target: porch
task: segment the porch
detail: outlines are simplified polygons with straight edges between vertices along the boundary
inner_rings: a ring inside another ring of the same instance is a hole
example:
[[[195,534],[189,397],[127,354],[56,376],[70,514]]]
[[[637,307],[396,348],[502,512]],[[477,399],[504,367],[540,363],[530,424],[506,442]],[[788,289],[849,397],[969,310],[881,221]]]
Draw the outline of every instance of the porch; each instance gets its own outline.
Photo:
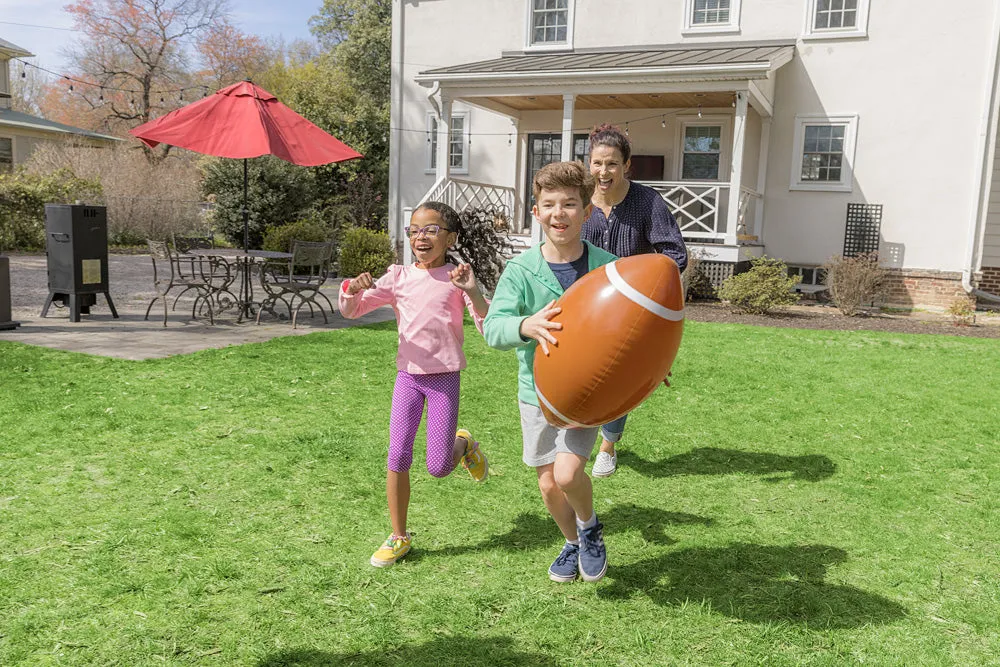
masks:
[[[631,179],[655,189],[668,204],[690,249],[708,262],[728,264],[730,273],[738,265],[763,253],[764,194],[775,71],[791,59],[795,47],[790,41],[739,45],[711,45],[621,50],[595,50],[548,54],[506,54],[500,59],[421,72],[416,81],[426,87],[435,118],[435,183],[413,207],[403,206],[399,228],[407,224],[411,209],[426,200],[442,200],[459,209],[491,205],[504,212],[510,232],[531,244],[542,234],[530,215],[532,176],[543,165],[556,160],[588,159],[587,131],[594,125],[604,121],[623,126],[633,145]],[[451,173],[457,136],[451,130],[455,102],[507,118],[512,126],[506,143],[515,145],[514,168],[505,173],[473,174],[473,179]]]

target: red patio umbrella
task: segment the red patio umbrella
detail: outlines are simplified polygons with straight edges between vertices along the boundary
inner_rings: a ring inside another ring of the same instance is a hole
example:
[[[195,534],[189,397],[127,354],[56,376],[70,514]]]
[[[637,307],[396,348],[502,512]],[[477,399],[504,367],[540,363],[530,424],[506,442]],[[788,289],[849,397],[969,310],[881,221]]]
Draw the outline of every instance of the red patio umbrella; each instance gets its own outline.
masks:
[[[134,128],[129,132],[151,147],[163,143],[210,155],[244,160],[244,251],[248,250],[247,158],[270,154],[297,165],[314,166],[361,158],[362,155],[279,102],[275,96],[249,81],[244,81],[222,89],[209,96]]]

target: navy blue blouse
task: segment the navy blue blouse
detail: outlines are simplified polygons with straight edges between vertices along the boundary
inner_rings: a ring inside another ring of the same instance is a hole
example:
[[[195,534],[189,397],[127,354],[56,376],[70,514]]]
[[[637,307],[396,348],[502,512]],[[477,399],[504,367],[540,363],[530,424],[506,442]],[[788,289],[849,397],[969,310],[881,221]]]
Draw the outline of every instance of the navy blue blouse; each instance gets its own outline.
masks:
[[[582,238],[620,257],[656,252],[670,257],[677,263],[679,270],[683,271],[687,264],[687,250],[677,223],[662,197],[654,189],[631,181],[625,199],[611,209],[610,220],[597,205],[582,227]]]

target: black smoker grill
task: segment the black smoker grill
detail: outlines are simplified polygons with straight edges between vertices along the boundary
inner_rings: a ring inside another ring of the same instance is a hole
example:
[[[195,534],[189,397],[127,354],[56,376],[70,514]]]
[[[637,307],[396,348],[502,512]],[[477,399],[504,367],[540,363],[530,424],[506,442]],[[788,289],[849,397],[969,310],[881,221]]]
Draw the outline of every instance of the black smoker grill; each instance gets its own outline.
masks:
[[[114,318],[118,318],[108,287],[108,253],[106,208],[102,206],[68,205],[45,204],[49,295],[40,315],[45,317],[51,304],[69,305],[71,322],[80,322],[80,313],[89,314],[89,308],[96,304],[96,294],[103,293]]]

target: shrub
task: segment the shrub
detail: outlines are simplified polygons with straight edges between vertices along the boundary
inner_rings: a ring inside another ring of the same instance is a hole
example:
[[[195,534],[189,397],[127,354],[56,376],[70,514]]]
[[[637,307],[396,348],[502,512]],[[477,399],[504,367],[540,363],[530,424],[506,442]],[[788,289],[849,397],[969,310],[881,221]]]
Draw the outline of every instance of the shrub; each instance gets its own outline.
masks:
[[[753,260],[751,269],[743,273],[728,278],[719,290],[719,297],[730,302],[734,309],[754,314],[766,314],[776,309],[797,303],[799,295],[791,291],[800,280],[799,276],[787,276],[787,266],[781,260],[764,256]]]
[[[269,229],[264,238],[262,246],[264,250],[283,252],[289,252],[292,240],[313,241],[326,241],[330,239],[330,232],[325,226],[314,220],[306,219]]]
[[[856,315],[865,304],[872,304],[883,295],[886,283],[888,272],[878,265],[877,253],[867,253],[847,258],[839,256],[834,257],[824,265],[827,283],[833,302],[844,315],[851,316]]]
[[[975,323],[976,301],[969,296],[963,295],[953,300],[946,310],[955,326],[969,326]]]
[[[382,276],[390,265],[396,261],[391,241],[387,233],[377,232],[364,228],[355,228],[347,231],[344,235],[340,252],[339,275],[346,277],[353,277],[365,272],[369,273],[375,278]]]
[[[69,169],[61,169],[46,175],[35,174],[22,170],[6,175],[0,175],[0,250],[36,250],[45,247],[45,215],[44,204],[49,203],[72,203],[77,200],[92,204],[102,204],[100,184],[94,181],[77,178]]]
[[[206,235],[199,188],[199,175],[193,154],[178,150],[174,151],[165,159],[154,161],[147,159],[141,150],[125,145],[110,147],[75,146],[63,143],[44,143],[35,149],[26,167],[30,173],[44,176],[68,167],[79,177],[99,184],[107,210],[109,242],[113,245],[144,245],[145,238],[164,239],[172,233]]]
[[[691,299],[702,298],[715,299],[716,291],[704,269],[704,252],[698,251],[688,251],[688,263],[681,275],[685,301]]]
[[[467,209],[461,213],[461,229],[455,251],[460,260],[470,265],[479,283],[487,293],[492,293],[495,288],[507,256],[514,250],[502,222],[508,218],[502,209],[490,206],[486,207]]]
[[[249,241],[251,247],[260,247],[267,229],[301,218],[312,206],[316,198],[315,175],[311,169],[294,165],[272,156],[265,156],[248,161],[248,193],[247,197]],[[212,224],[234,244],[242,247],[244,238],[243,209],[243,164],[241,160],[218,158],[204,158],[200,163],[203,172],[202,191],[204,196],[214,195],[216,203],[212,213]]]

